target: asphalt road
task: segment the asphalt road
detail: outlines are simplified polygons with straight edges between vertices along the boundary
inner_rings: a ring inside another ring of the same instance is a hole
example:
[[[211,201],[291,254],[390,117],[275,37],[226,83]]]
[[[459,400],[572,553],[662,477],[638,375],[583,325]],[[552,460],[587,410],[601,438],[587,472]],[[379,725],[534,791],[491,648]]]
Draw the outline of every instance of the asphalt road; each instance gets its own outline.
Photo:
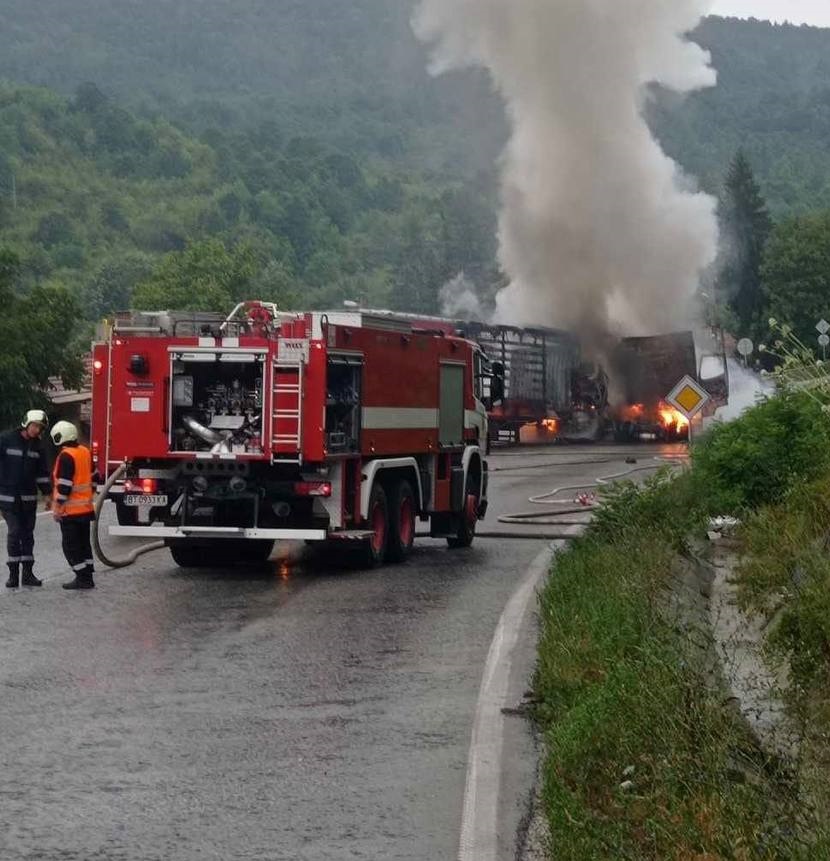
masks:
[[[57,528],[48,516],[39,518],[37,537],[38,572],[48,580],[42,589],[0,590],[0,751],[0,858],[77,860],[208,859],[447,861],[457,858],[471,734],[484,665],[500,616],[545,540],[480,539],[470,550],[449,551],[443,542],[421,539],[408,562],[367,572],[344,569],[294,547],[282,549],[267,572],[185,571],[175,568],[165,550],[150,554],[124,572],[99,572],[96,591],[67,593],[59,585],[70,577],[61,558]],[[625,450],[603,447],[496,454],[491,460],[491,510],[483,529],[516,532],[516,527],[497,525],[499,514],[527,509],[530,494],[624,470]],[[499,858],[512,859],[531,789],[537,751],[525,719],[505,719],[498,812]],[[525,616],[511,668],[506,706],[519,701],[532,673],[535,619]],[[642,464],[652,450],[637,449]]]

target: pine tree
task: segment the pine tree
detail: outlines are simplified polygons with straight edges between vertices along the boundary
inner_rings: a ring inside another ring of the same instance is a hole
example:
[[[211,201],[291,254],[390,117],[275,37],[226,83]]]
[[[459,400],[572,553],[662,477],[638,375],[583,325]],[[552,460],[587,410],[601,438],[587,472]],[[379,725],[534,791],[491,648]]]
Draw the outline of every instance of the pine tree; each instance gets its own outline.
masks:
[[[740,334],[751,334],[758,323],[763,303],[761,288],[761,270],[764,248],[774,225],[746,154],[741,148],[736,154],[729,168],[719,208],[722,248],[719,281],[719,294],[726,298],[740,325]]]

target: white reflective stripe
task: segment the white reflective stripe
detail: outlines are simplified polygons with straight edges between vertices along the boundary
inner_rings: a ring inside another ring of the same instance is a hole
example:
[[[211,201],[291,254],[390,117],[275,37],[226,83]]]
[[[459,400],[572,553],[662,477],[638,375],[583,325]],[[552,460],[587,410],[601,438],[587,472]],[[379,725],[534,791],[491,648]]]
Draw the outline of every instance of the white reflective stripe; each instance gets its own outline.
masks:
[[[12,563],[18,563],[23,560],[22,559],[21,557],[9,557],[7,561],[7,562]]]
[[[87,492],[92,490],[92,486],[89,484],[84,485],[74,485],[75,492]]]
[[[57,483],[60,485],[67,486],[71,487],[73,485],[73,481],[69,479],[68,479],[60,478],[62,479],[58,479]]]
[[[37,501],[38,497],[37,495],[21,495],[20,497],[21,501],[28,502]]]
[[[23,457],[24,452],[19,449],[6,449],[6,453],[7,455]]]
[[[65,504],[65,508],[69,508],[86,507],[92,508],[93,504],[92,500],[73,500],[69,499]]]
[[[34,562],[34,557],[32,556],[21,556],[20,559],[21,562]]]
[[[51,480],[47,477],[38,477],[35,481],[39,484],[49,484]]]
[[[14,497],[10,496],[2,495],[0,495],[0,502],[14,502]]]
[[[40,457],[40,452],[34,451],[29,451],[26,453],[28,458],[39,459]]]
[[[362,428],[368,430],[415,429],[437,429],[439,425],[439,410],[432,408],[365,407],[362,412]]]
[[[92,565],[94,564],[94,560],[90,558],[90,559],[85,560],[85,564],[88,565]]]
[[[84,570],[87,567],[87,563],[83,562],[78,564],[71,566],[73,571],[79,572]]]

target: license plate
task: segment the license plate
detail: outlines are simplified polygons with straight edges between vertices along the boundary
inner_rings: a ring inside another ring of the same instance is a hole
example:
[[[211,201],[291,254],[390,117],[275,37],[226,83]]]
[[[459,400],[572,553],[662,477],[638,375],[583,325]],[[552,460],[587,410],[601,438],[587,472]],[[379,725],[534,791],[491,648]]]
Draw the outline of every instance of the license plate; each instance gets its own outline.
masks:
[[[124,505],[131,507],[163,507],[168,505],[168,495],[138,494],[128,494],[124,496]]]

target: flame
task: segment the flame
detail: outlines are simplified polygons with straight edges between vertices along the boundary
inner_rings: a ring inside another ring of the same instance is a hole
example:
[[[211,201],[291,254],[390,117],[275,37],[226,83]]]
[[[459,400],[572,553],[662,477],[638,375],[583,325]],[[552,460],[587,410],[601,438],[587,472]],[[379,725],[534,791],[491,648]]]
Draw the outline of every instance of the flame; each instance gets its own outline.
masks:
[[[558,433],[559,427],[559,422],[556,418],[548,417],[541,422],[542,426],[550,433]]]
[[[683,430],[689,427],[689,421],[681,413],[664,402],[661,401],[658,408],[658,412],[661,425],[666,428],[670,428],[675,427],[679,430]]]

